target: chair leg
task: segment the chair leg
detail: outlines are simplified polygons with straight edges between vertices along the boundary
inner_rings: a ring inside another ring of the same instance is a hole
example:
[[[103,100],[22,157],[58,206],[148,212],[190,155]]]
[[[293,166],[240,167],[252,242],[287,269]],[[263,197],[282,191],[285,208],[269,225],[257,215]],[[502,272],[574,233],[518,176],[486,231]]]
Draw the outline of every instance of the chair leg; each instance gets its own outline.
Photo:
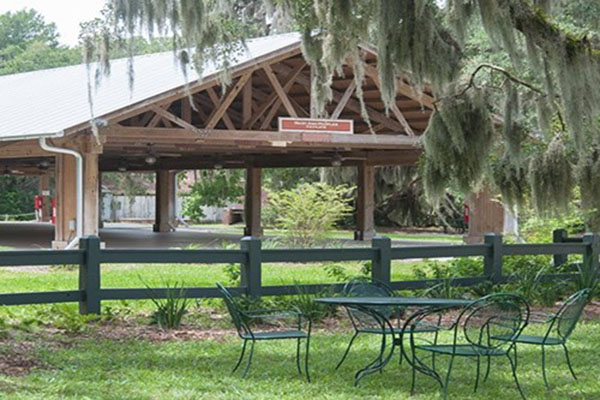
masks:
[[[541,346],[542,354],[542,367],[543,379],[547,390],[551,389],[547,380],[545,365],[545,346],[543,345]]]
[[[416,361],[415,349],[413,347],[411,350],[412,355],[411,359],[412,369],[411,384],[411,388],[410,392],[413,396],[415,391],[416,377],[416,369],[415,365]]]
[[[232,375],[238,369],[241,364],[242,361],[245,353],[247,342],[246,338],[245,340],[244,338],[242,350],[239,358],[233,370],[232,371]]]
[[[489,355],[487,358],[487,364],[485,376],[483,381],[486,382],[489,376],[491,364],[491,358]]]
[[[476,379],[474,389],[474,393],[476,393],[477,392],[480,378],[480,370],[481,358],[479,355],[477,358],[477,364]]]
[[[242,378],[245,378],[249,369],[251,365],[254,351],[255,340],[252,340],[249,357],[248,362],[246,366],[242,375]]]
[[[309,352],[310,342],[311,328],[311,324],[309,321],[308,334],[306,340],[305,361],[305,371],[308,384],[309,382],[310,384],[309,365]]]
[[[382,336],[382,341],[381,350],[378,358],[378,362],[380,366],[382,363],[383,357],[383,353],[385,349],[385,332]],[[380,368],[379,370],[380,374],[383,374],[383,368]],[[392,338],[392,343],[393,341],[393,336]]]
[[[444,387],[444,400],[446,400],[448,396],[448,390],[451,374],[454,358],[456,356],[452,355],[450,361],[446,377]]]
[[[349,353],[351,347],[359,332],[357,331],[355,331],[355,332],[349,343],[343,356],[339,362],[338,363],[335,369],[338,370],[346,358]]]
[[[570,371],[574,379],[576,380],[578,379],[573,369],[571,364],[569,355],[568,350],[565,343],[562,344],[565,354],[567,363]]]
[[[516,345],[514,348],[515,356],[514,363],[509,353],[506,354],[511,366],[513,376],[518,390],[523,400],[526,400],[526,398],[519,383],[516,371],[517,367],[517,354]]]
[[[301,339],[299,338],[298,337],[297,342],[296,357],[296,361],[297,369],[299,374],[302,375],[300,357]]]

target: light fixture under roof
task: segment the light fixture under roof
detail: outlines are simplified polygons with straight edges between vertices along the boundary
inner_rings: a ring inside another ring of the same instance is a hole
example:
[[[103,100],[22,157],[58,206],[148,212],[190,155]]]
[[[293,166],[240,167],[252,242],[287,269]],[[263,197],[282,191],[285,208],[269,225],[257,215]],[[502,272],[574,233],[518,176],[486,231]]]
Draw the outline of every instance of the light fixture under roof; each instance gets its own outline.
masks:
[[[152,147],[152,143],[148,143],[148,154],[144,159],[146,164],[151,165],[152,165],[156,164],[157,160],[156,155],[155,157],[154,152]]]
[[[223,165],[218,163],[214,165],[214,169],[219,170],[223,168]]]

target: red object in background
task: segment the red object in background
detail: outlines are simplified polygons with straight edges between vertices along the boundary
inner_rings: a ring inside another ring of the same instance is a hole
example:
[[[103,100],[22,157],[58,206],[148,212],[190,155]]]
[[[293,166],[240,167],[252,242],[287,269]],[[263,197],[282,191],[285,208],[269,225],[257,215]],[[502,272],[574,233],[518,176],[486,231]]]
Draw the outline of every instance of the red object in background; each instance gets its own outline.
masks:
[[[41,210],[43,207],[43,196],[41,195],[36,195],[34,198],[34,209],[37,210]]]
[[[468,205],[466,204],[464,204],[463,209],[463,219],[465,224],[468,225],[469,223],[469,212],[470,210]]]
[[[55,225],[56,223],[56,200],[57,199],[53,198],[51,200],[51,207],[52,211],[51,218],[51,223]]]

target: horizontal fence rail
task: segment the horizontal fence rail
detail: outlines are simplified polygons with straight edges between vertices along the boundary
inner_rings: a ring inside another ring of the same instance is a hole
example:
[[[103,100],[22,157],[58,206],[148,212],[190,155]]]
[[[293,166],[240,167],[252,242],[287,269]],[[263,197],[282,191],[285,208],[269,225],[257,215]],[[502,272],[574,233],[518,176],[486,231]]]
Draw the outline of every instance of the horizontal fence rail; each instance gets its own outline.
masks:
[[[161,264],[167,263],[182,264],[240,264],[241,286],[230,289],[235,293],[257,296],[290,295],[301,293],[316,293],[323,290],[340,291],[344,284],[317,284],[262,286],[262,264],[267,263],[296,263],[358,261],[371,262],[373,278],[387,283],[395,290],[411,290],[429,288],[443,281],[434,279],[399,281],[391,281],[391,266],[393,260],[470,257],[482,257],[483,274],[479,276],[453,278],[451,284],[455,286],[471,286],[487,282],[498,284],[508,282],[513,278],[504,274],[502,263],[504,256],[542,255],[553,255],[555,267],[565,263],[569,254],[583,255],[583,263],[595,268],[598,264],[600,236],[591,233],[579,238],[569,238],[564,230],[558,230],[553,233],[554,243],[542,244],[505,244],[501,235],[493,234],[485,235],[484,244],[410,247],[392,247],[391,239],[384,237],[375,237],[370,248],[308,249],[262,249],[260,239],[249,237],[241,239],[239,250],[128,250],[100,249],[100,238],[93,236],[80,239],[80,250],[63,250],[5,251],[0,253],[0,267],[38,266],[45,265],[79,265],[79,290],[0,294],[0,305],[16,305],[70,302],[78,302],[81,314],[100,313],[102,300],[135,300],[167,297],[173,295],[172,288],[101,288],[101,268],[103,264],[136,264],[140,263]],[[212,298],[220,296],[215,287],[177,289],[177,295],[188,298]],[[573,279],[577,275],[572,273],[549,273],[541,278],[546,282],[555,279]]]

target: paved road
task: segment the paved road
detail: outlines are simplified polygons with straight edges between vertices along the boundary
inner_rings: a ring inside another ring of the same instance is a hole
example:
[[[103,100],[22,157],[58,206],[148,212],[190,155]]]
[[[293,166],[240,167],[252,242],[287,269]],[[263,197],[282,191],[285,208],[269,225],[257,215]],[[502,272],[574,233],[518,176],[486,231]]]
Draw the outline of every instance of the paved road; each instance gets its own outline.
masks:
[[[100,236],[107,248],[186,248],[190,246],[220,248],[229,243],[237,243],[242,236],[237,234],[213,232],[191,228],[179,228],[176,232],[168,233],[153,233],[150,226],[130,224],[107,224],[104,229],[100,229]],[[0,224],[0,246],[23,249],[49,248],[53,239],[54,229],[51,224],[27,223],[4,223]],[[452,243],[445,242],[406,240],[393,240],[394,246],[419,246],[448,245]],[[342,243],[346,246],[363,245],[363,243],[344,239],[336,239],[336,241]]]

